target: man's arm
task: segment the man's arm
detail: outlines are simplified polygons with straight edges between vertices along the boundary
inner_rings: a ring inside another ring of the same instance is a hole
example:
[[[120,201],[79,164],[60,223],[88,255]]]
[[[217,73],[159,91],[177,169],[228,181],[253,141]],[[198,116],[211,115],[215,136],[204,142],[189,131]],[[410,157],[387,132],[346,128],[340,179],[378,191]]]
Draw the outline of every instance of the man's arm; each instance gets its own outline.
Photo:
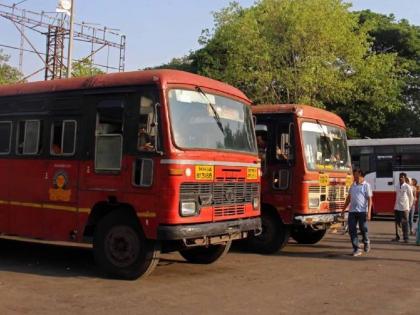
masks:
[[[409,201],[409,205],[411,207],[407,210],[410,210],[413,204],[413,193],[411,188],[407,185],[407,192]]]
[[[350,193],[349,193],[346,198],[345,202],[343,206],[343,208],[341,212],[342,216],[344,216],[344,213],[348,206],[350,202],[351,197]]]
[[[368,199],[368,210],[367,217],[369,221],[371,218],[372,201],[372,196],[369,196]]]

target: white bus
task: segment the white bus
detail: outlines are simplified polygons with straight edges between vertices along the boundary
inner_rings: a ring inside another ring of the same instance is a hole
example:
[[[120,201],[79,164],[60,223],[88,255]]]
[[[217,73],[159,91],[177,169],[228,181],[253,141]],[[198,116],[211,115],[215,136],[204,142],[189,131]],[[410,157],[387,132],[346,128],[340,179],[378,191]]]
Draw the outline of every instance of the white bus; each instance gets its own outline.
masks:
[[[365,180],[370,183],[373,191],[373,214],[393,214],[395,198],[395,188],[399,181],[399,172],[405,172],[411,178],[416,178],[420,183],[420,138],[390,138],[388,139],[371,139],[349,140],[349,144],[353,167],[358,167],[367,173]]]

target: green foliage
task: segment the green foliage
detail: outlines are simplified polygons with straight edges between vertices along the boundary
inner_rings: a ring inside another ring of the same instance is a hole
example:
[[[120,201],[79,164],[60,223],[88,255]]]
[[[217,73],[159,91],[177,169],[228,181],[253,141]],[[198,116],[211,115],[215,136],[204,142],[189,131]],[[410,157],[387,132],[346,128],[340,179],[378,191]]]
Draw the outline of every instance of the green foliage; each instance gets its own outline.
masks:
[[[244,9],[235,3],[215,14],[215,29],[211,32],[205,30],[199,42],[205,46],[191,57],[198,73],[227,82],[240,88],[256,103],[305,103],[332,110],[342,115],[355,135],[366,136],[380,132],[386,122],[387,115],[391,115],[401,107],[400,93],[402,84],[403,65],[397,62],[397,54],[392,52],[378,52],[371,49],[371,38],[368,33],[369,27],[360,27],[358,15],[349,12],[349,5],[339,0],[261,0],[249,9]]]
[[[407,20],[396,21],[393,15],[388,16],[371,12],[368,10],[356,13],[359,19],[360,26],[367,30],[373,43],[372,50],[378,53],[387,53],[391,52],[397,54],[397,63],[406,69],[403,78],[403,87],[401,95],[403,105],[397,112],[386,115],[386,128],[383,128],[379,134],[373,136],[392,137],[420,136],[420,27],[409,24]]]
[[[13,67],[8,64],[9,59],[8,55],[3,54],[2,50],[0,50],[0,85],[15,83],[21,80],[22,80],[23,76],[17,69]]]
[[[83,59],[73,63],[72,76],[75,77],[81,77],[92,76],[105,73],[102,70],[96,67],[92,64],[91,60],[87,59]]]
[[[179,58],[173,58],[169,63],[161,65],[156,67],[152,67],[144,69],[144,70],[157,69],[171,69],[184,71],[189,72],[196,73],[195,65],[193,59],[193,55],[192,51],[189,55]]]

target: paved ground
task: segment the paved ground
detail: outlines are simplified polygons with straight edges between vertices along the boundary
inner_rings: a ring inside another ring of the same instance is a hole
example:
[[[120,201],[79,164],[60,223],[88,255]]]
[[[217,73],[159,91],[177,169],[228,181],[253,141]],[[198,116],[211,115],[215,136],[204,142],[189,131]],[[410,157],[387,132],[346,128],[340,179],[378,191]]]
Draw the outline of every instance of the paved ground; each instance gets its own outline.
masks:
[[[165,255],[156,271],[146,279],[132,282],[109,280],[98,277],[90,251],[85,249],[65,248],[35,244],[26,244],[5,240],[0,240],[0,314],[304,314],[420,314],[420,248],[412,244],[390,244],[393,228],[392,222],[371,222],[372,251],[368,255],[354,258],[350,256],[350,246],[347,235],[329,234],[319,244],[311,246],[290,245],[278,255],[266,256],[232,251],[221,261],[209,266],[201,266],[185,263],[178,254]]]

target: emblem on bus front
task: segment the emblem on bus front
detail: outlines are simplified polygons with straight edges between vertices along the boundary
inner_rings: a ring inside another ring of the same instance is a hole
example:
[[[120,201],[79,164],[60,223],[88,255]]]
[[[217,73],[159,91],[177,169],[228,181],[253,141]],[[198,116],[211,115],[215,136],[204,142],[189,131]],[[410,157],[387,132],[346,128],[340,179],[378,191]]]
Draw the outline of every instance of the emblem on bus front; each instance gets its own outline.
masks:
[[[228,188],[227,190],[226,188],[225,194],[225,198],[227,202],[233,202],[234,200],[234,193],[232,189]]]
[[[70,201],[71,195],[71,190],[67,189],[68,183],[68,176],[66,172],[64,171],[57,171],[54,176],[53,179],[53,188],[49,188],[49,199],[52,201]]]

